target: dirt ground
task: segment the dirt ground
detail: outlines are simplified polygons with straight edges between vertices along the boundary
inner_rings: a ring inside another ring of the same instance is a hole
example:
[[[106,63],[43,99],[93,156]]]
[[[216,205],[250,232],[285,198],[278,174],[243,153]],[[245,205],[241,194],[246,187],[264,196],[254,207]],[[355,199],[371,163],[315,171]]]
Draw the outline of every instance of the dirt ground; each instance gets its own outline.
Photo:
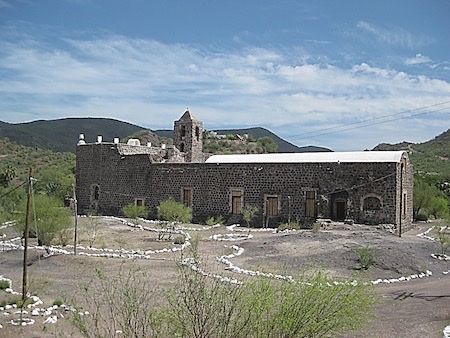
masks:
[[[240,228],[231,229],[221,226],[212,228],[198,225],[183,225],[188,235],[199,238],[199,250],[205,261],[204,268],[221,275],[239,279],[244,277],[218,261],[215,257],[237,253],[237,249],[229,246],[236,245],[244,249],[235,257],[229,259],[233,265],[242,269],[294,275],[306,268],[321,268],[337,278],[356,279],[360,281],[371,281],[407,278],[411,280],[376,284],[375,289],[381,299],[375,310],[375,316],[363,332],[353,333],[342,337],[442,337],[443,329],[450,324],[450,274],[443,273],[450,270],[450,262],[433,258],[430,254],[440,252],[439,243],[416,235],[424,232],[433,225],[426,223],[418,224],[411,230],[399,237],[370,226],[333,223],[317,232],[306,230],[291,232],[255,231],[244,231]],[[95,269],[99,268],[112,276],[124,265],[131,261],[124,256],[134,254],[135,263],[147,270],[152,283],[156,287],[164,289],[173,284],[176,277],[177,262],[188,253],[179,251],[181,244],[173,244],[176,235],[169,240],[158,241],[158,233],[130,227],[115,219],[101,217],[98,235],[93,246],[99,250],[77,249],[79,255],[56,253],[44,259],[42,250],[30,249],[29,254],[29,282],[32,293],[37,295],[44,303],[41,308],[49,308],[56,299],[64,299],[67,303],[78,298],[82,286],[91,283]],[[13,313],[18,309],[0,311],[0,337],[79,337],[61,309],[52,312],[58,316],[57,324],[44,324],[46,316],[34,316],[35,324],[22,327],[13,326],[9,321],[19,315]],[[0,245],[0,275],[12,280],[14,290],[21,291],[23,250]],[[368,270],[360,270],[356,250],[362,246],[368,247],[374,254],[374,263]],[[92,224],[92,220],[79,218],[79,244],[88,247],[88,230]],[[1,242],[6,243],[18,234],[11,228],[0,229]],[[421,278],[410,278],[427,271],[433,272]],[[0,301],[10,296],[0,290]],[[227,234],[241,234],[240,238],[226,237]],[[155,224],[140,223],[144,226],[155,228]],[[73,253],[73,249],[69,246],[61,248]],[[122,258],[105,257],[114,253]],[[103,257],[90,257],[85,254],[97,254]],[[433,237],[433,231],[427,235]]]

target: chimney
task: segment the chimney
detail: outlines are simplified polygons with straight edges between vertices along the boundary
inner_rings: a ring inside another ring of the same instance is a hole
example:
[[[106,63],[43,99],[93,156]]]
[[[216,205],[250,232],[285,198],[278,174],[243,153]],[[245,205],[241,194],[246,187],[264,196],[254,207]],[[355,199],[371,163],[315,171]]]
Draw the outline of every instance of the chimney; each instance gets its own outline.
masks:
[[[85,135],[81,133],[80,135],[79,133],[79,140],[77,144],[77,145],[81,145],[85,144],[84,136]]]

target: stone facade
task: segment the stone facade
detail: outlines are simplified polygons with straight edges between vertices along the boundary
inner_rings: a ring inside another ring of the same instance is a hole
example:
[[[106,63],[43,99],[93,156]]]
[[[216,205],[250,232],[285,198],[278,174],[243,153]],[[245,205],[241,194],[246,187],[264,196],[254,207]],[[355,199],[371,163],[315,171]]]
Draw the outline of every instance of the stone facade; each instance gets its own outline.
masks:
[[[352,153],[357,160],[343,161],[327,160],[326,154],[322,160],[296,162],[292,161],[246,162],[228,163],[216,162],[214,156],[204,163],[205,156],[201,151],[201,136],[202,132],[201,123],[185,113],[181,119],[175,123],[174,149],[161,151],[138,146],[126,146],[115,143],[80,144],[77,148],[77,199],[80,212],[96,211],[103,214],[119,214],[122,207],[130,202],[147,206],[151,217],[156,217],[156,208],[160,202],[171,197],[192,207],[195,221],[201,222],[212,216],[223,216],[230,222],[240,222],[242,209],[246,205],[256,205],[260,209],[254,224],[261,226],[275,226],[281,222],[294,221],[311,224],[318,218],[327,218],[335,220],[352,220],[356,222],[370,224],[391,224],[396,233],[412,225],[413,171],[406,152],[396,152],[394,161],[358,161],[358,154],[367,156],[366,152]],[[184,142],[183,152],[177,149]],[[185,121],[185,131],[181,129]],[[338,157],[340,153],[330,153]]]

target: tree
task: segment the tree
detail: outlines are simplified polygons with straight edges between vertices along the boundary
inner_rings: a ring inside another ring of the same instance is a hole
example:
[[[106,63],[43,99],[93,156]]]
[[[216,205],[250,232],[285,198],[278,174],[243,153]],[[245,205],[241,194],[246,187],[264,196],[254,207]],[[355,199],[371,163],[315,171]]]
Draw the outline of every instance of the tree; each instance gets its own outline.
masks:
[[[72,192],[72,185],[75,184],[75,176],[72,171],[72,167],[64,167],[54,166],[56,167],[51,167],[39,173],[35,188],[37,192],[51,196],[53,196],[63,200],[66,196],[71,196]]]
[[[432,215],[437,219],[444,216],[445,215],[449,212],[449,209],[447,200],[443,197],[435,197],[430,201],[428,209],[429,210],[429,214]]]
[[[62,201],[54,197],[43,195],[35,195],[32,201],[30,223],[30,232],[35,232],[38,241],[38,245],[46,246],[50,246],[52,241],[57,235],[71,226],[71,213],[69,209],[65,208]],[[19,221],[15,225],[18,230],[23,233],[25,226],[26,203],[22,203]]]
[[[418,176],[414,178],[414,191],[413,214],[415,220],[419,214],[424,213],[435,216],[437,218],[444,216],[448,211],[448,202],[443,193],[438,188],[427,183],[427,181],[422,178]]]
[[[192,208],[186,206],[182,203],[176,201],[172,198],[170,198],[161,202],[157,209],[157,215],[159,220],[174,222],[190,223],[192,219]]]
[[[276,142],[271,138],[267,136],[260,138],[257,141],[257,145],[261,147],[263,149],[263,153],[276,153],[278,148],[278,146]]]
[[[424,180],[419,177],[414,177],[414,185],[413,208],[413,216],[415,220],[420,212],[426,211],[426,209],[430,206],[430,202],[432,198],[434,193],[432,187],[425,182]]]
[[[123,207],[121,210],[125,217],[133,219],[133,221],[136,225],[138,222],[138,218],[141,217],[147,217],[148,215],[148,209],[144,206],[140,206],[133,203],[130,203]]]

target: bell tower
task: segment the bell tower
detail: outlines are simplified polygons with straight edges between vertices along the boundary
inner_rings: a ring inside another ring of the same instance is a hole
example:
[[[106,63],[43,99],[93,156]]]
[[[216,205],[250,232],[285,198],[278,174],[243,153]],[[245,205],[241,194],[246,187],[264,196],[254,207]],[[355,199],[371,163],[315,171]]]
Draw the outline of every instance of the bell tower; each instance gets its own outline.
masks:
[[[185,158],[186,162],[204,162],[204,158],[202,149],[203,141],[202,137],[203,135],[203,123],[195,118],[187,108],[186,110],[179,120],[174,122],[174,133],[173,137],[174,145],[180,152],[185,153]]]

